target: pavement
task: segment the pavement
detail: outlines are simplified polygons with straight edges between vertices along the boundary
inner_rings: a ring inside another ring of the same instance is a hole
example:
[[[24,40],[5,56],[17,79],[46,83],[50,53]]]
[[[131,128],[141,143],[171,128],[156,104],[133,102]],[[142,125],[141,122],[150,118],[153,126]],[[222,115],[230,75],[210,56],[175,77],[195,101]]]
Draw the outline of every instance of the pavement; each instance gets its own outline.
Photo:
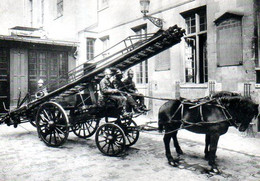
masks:
[[[163,135],[155,131],[144,131],[140,133],[140,137],[137,143],[119,157],[112,157],[104,156],[97,148],[95,143],[94,136],[86,140],[78,138],[71,132],[69,138],[65,144],[58,148],[47,147],[38,137],[36,129],[29,124],[31,123],[26,123],[15,128],[4,125],[0,125],[0,181],[6,181],[41,180],[45,181],[50,180],[92,180],[96,181],[117,180],[156,180],[160,181],[169,180],[250,180],[260,180],[260,139],[259,135],[253,138],[242,134],[232,127],[227,134],[221,136],[217,152],[219,167],[224,173],[220,175],[211,175],[203,174],[194,168],[190,169],[181,169],[168,165],[164,152]],[[195,134],[181,129],[178,134],[180,145],[185,153],[183,157],[186,162],[207,167],[207,162],[203,159],[204,141],[204,135]],[[144,116],[140,116],[135,121],[140,125],[151,121],[153,126],[157,126],[157,122]],[[174,149],[172,149],[173,156],[176,156]]]

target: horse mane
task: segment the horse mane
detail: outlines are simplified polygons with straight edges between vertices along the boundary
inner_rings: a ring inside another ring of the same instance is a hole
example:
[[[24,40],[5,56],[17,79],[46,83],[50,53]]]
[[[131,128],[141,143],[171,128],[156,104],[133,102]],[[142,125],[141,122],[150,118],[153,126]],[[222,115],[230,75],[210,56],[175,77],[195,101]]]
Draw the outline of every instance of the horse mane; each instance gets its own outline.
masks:
[[[240,95],[238,96],[229,96],[220,97],[219,99],[222,104],[230,111],[233,110],[232,112],[235,112],[241,116],[246,116],[251,115],[257,116],[258,114],[258,104],[257,104],[249,98],[244,97]]]
[[[227,91],[218,91],[220,92],[216,92],[211,95],[211,98],[215,98],[230,97],[234,97],[241,96],[241,94],[233,92]]]

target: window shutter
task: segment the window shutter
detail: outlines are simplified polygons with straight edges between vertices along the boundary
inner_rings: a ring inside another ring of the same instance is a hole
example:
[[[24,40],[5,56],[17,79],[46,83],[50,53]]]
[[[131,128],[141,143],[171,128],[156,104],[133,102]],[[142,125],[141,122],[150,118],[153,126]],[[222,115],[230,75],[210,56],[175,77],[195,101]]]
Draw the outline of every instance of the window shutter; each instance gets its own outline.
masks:
[[[224,21],[220,24],[217,27],[217,50],[218,66],[222,66],[241,65],[242,63],[243,58],[242,49],[242,35],[241,20],[234,19],[231,19]]]

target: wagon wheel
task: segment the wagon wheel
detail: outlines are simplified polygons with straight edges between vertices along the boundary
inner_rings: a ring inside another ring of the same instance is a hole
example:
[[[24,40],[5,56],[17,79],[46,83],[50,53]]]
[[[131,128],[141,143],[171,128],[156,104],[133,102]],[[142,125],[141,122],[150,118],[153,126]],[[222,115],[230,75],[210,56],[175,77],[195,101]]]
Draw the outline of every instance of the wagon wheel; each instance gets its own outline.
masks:
[[[120,121],[122,122],[122,128],[124,131],[126,139],[126,146],[129,146],[127,147],[134,145],[137,141],[139,137],[139,130],[136,128],[138,128],[136,122],[131,119],[128,119]]]
[[[29,120],[32,126],[37,127],[36,124],[36,120],[37,110],[39,109],[35,108],[33,109],[31,114],[32,114]]]
[[[125,148],[125,142],[126,144],[124,132],[118,125],[111,123],[105,123],[97,129],[96,137],[95,138],[96,144],[99,150],[104,154],[110,156],[115,156],[123,152]]]
[[[85,138],[84,139],[92,136],[96,131],[98,127],[99,123],[100,120],[98,119],[90,119],[86,121],[87,122],[78,123],[73,127],[73,131],[75,135],[81,138]]]
[[[66,113],[62,107],[58,104],[54,102],[47,102],[40,106],[37,113],[36,120],[37,129],[39,137],[43,140],[46,145],[56,147],[60,146],[65,143],[69,134],[69,122],[68,117]]]

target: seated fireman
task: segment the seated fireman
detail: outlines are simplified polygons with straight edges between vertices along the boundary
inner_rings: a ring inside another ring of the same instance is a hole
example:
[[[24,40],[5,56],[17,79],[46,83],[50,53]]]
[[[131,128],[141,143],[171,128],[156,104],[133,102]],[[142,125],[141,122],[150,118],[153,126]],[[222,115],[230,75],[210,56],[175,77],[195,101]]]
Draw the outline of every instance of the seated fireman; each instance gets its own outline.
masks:
[[[133,97],[134,99],[139,101],[140,105],[140,109],[145,110],[143,111],[147,111],[146,106],[144,104],[144,96],[140,93],[138,91],[136,87],[134,82],[133,81],[133,75],[134,75],[132,70],[130,68],[127,73],[127,78],[123,81],[125,88],[126,92],[130,93]]]
[[[100,90],[102,97],[106,99],[110,99],[115,101],[119,109],[122,109],[122,112],[125,113],[126,105],[127,98],[121,95],[119,90],[114,88],[113,84],[111,83],[110,78],[112,77],[112,73],[110,69],[106,68],[104,72],[105,76],[100,82]]]
[[[137,103],[130,94],[127,93],[127,89],[125,87],[124,83],[122,82],[122,78],[123,76],[121,70],[117,69],[119,70],[116,71],[115,78],[112,83],[114,87],[120,91],[121,91],[121,92],[125,97],[126,95],[127,101],[127,102],[136,113],[140,113],[142,112],[138,107]]]

